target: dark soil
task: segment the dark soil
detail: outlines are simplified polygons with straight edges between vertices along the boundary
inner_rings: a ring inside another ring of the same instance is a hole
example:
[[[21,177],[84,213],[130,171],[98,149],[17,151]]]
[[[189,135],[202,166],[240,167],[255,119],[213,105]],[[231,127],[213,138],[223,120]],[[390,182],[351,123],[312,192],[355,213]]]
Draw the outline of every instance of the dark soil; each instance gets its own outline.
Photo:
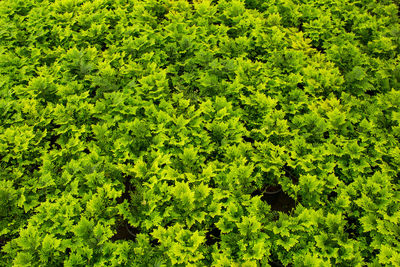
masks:
[[[206,233],[206,244],[209,246],[213,245],[219,241],[220,241],[221,232],[220,231],[217,227],[213,226],[211,230]]]
[[[295,208],[296,204],[295,200],[291,198],[288,194],[283,191],[280,185],[276,185],[278,186],[270,186],[266,188],[263,190],[258,190],[254,191],[251,195],[254,197],[254,196],[261,195],[261,200],[265,201],[271,206],[271,210],[273,211],[277,211],[287,213],[289,213]]]
[[[295,208],[295,206],[296,202],[286,193],[281,190],[276,193],[272,194],[267,192],[264,193],[261,199],[266,202],[271,206],[271,210],[273,211],[277,211],[281,212],[288,213],[293,209]]]
[[[139,229],[136,228],[131,226],[126,220],[122,220],[124,221],[120,221],[117,223],[117,227],[115,235],[111,238],[112,241],[123,240],[134,240],[139,232]]]

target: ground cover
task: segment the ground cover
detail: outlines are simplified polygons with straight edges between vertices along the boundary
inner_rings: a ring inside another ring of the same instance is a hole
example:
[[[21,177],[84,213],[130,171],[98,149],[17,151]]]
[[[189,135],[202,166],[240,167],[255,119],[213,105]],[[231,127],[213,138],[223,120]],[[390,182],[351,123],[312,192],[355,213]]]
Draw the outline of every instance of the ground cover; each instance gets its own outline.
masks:
[[[400,36],[399,3],[391,0],[222,0],[218,1],[132,0],[2,0],[0,7],[0,266],[360,266],[400,266],[400,197],[399,193],[400,147]]]

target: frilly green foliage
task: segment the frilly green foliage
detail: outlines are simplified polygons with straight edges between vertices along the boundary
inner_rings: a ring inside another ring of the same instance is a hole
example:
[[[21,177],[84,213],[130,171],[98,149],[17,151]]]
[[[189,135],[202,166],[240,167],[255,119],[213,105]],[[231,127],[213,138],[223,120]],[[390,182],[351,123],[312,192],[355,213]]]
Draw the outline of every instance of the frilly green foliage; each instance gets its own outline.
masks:
[[[399,2],[390,0],[192,0],[2,0],[0,8],[0,266],[267,266],[280,264],[298,266],[400,266],[400,138],[400,33]],[[265,194],[268,187],[281,185],[283,195],[293,200],[287,211],[270,202]]]

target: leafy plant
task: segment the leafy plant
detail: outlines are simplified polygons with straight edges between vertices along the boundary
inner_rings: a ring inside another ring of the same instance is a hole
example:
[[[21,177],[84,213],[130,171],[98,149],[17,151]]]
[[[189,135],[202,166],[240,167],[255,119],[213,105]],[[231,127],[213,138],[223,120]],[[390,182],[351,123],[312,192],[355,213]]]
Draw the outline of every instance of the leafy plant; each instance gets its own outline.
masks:
[[[275,266],[399,266],[399,247],[400,91],[400,26],[398,1],[378,0],[281,0],[269,1],[247,0],[120,0],[116,1],[102,0],[2,0],[0,6],[0,186],[0,266]],[[267,188],[282,188],[278,193],[266,195]]]

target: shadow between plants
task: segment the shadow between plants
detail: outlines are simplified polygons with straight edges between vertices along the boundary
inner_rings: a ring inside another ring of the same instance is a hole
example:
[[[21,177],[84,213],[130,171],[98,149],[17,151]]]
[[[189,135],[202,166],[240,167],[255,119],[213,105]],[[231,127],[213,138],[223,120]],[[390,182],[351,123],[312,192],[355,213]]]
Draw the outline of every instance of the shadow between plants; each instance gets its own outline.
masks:
[[[122,240],[134,240],[139,232],[139,229],[136,228],[130,225],[129,224],[126,220],[122,220],[117,222],[116,232],[114,236],[110,239],[113,241]]]
[[[276,211],[285,212],[283,213],[288,213],[293,209],[295,208],[295,201],[287,194],[281,190],[277,193],[272,194],[264,193],[261,199],[266,202],[271,206],[271,210]]]
[[[252,193],[252,196],[260,196],[261,194],[261,200],[265,201],[266,202],[271,206],[271,210],[280,212],[289,213],[295,208],[296,204],[295,200],[282,190],[280,186],[278,187],[272,187],[268,188],[265,190],[257,190]]]

